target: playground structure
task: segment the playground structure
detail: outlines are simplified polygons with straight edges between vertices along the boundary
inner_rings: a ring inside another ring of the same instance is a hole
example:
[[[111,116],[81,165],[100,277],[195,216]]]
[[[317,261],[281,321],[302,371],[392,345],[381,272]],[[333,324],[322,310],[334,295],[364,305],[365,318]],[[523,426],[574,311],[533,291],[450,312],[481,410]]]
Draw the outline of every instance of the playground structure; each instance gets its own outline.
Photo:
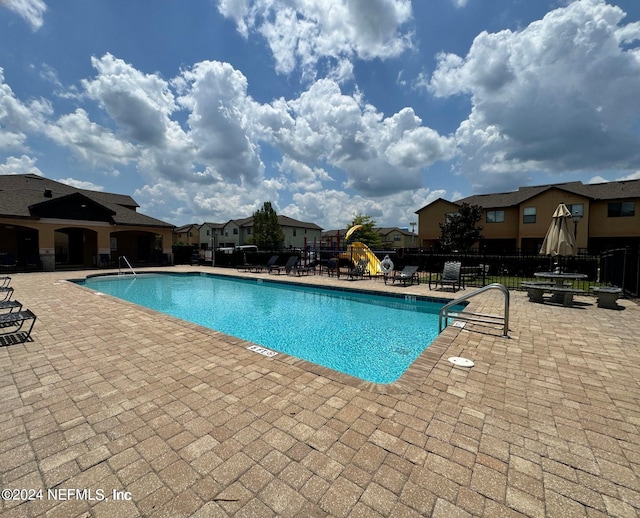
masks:
[[[355,242],[348,245],[346,253],[340,255],[340,257],[351,261],[354,265],[360,260],[366,258],[368,261],[370,275],[378,275],[384,273],[381,262],[371,250],[368,246],[360,242]],[[349,229],[345,235],[345,240],[348,240],[353,233],[362,227],[362,225],[355,225]]]

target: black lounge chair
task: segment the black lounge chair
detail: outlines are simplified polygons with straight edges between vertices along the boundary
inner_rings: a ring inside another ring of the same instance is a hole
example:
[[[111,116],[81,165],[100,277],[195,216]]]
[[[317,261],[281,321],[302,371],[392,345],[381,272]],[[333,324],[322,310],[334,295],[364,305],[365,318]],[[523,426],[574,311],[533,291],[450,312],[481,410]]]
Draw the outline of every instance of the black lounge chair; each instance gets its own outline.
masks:
[[[241,265],[237,267],[238,271],[248,271],[258,273],[265,269],[267,270],[271,267],[275,265],[279,258],[279,255],[272,255],[265,265],[255,265],[247,264]]]
[[[8,287],[11,281],[11,277],[7,276],[3,277],[0,277],[0,287]]]
[[[21,343],[29,341],[31,332],[36,320],[36,315],[28,309],[27,310],[0,314],[0,345],[4,346]],[[30,323],[28,330],[22,330],[26,323]]]
[[[326,273],[327,273],[329,277],[334,276],[334,275],[339,278],[340,274],[340,270],[339,261],[337,258],[332,258],[330,259],[329,259],[325,267]]]
[[[6,287],[0,287],[0,301],[6,301],[10,300],[12,296],[14,291],[14,287],[8,287],[4,286]]]
[[[9,312],[20,311],[22,310],[22,303],[16,300],[9,300],[5,301],[1,301],[0,304],[0,311],[9,310]]]
[[[449,261],[445,262],[443,271],[438,278],[432,279],[431,272],[429,278],[429,289],[432,289],[432,282],[434,283],[436,289],[440,284],[440,287],[451,286],[455,294],[456,288],[457,285],[458,289],[464,288],[461,278],[461,263],[457,261]]]
[[[292,269],[291,268],[291,273],[294,273],[299,276],[302,275],[309,275],[312,271],[315,275],[315,266],[308,265],[304,265],[296,263]]]
[[[271,275],[271,273],[276,273],[280,274],[280,273],[284,272],[288,274],[294,269],[298,261],[298,256],[290,256],[287,262],[284,266],[274,265],[269,267],[268,271]]]
[[[419,266],[405,266],[402,271],[396,271],[390,276],[385,278],[385,285],[389,279],[393,283],[397,282],[401,282],[404,286],[411,285],[415,282],[419,285],[419,278],[417,272]]]
[[[369,261],[365,258],[361,258],[357,263],[354,268],[350,269],[347,273],[347,279],[354,280],[359,278],[363,280],[365,275],[369,275],[368,269],[368,265]]]

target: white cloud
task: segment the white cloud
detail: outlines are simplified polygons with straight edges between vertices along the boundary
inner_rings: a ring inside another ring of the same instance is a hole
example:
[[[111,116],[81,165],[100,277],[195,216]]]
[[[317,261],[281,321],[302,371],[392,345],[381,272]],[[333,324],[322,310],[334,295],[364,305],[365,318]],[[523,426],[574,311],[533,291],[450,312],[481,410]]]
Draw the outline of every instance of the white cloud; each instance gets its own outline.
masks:
[[[190,129],[188,136],[197,160],[210,166],[224,179],[254,184],[262,177],[264,167],[259,155],[260,149],[255,139],[251,125],[251,113],[258,105],[247,95],[247,81],[243,74],[226,63],[206,61],[197,64],[189,70],[183,72],[182,77],[180,104],[191,111],[187,121]]]
[[[42,131],[46,119],[53,111],[50,103],[43,99],[35,99],[25,104],[17,98],[10,87],[4,81],[3,70],[0,66],[0,149],[25,149],[28,134]]]
[[[441,55],[429,87],[434,95],[441,97],[463,94],[471,96],[472,110],[469,118],[461,123],[456,135],[462,155],[460,167],[481,188],[486,188],[502,174],[501,182],[509,182],[508,175],[522,176],[527,171],[564,172],[574,170],[637,168],[640,163],[640,139],[636,128],[640,118],[640,67],[639,50],[628,45],[640,37],[640,24],[621,25],[624,14],[620,8],[606,4],[603,0],[583,0],[550,12],[542,19],[517,32],[506,30],[492,34],[484,32],[477,36],[465,58],[448,53]]]
[[[85,110],[78,108],[74,113],[63,115],[56,122],[49,125],[46,131],[47,136],[60,145],[67,147],[79,157],[88,163],[94,165],[107,167],[114,164],[127,164],[136,158],[139,152],[134,145],[119,138],[108,129],[90,121],[88,114]]]
[[[284,173],[291,176],[291,181],[285,178],[282,185],[292,191],[317,191],[323,188],[323,182],[332,182],[333,180],[326,170],[320,167],[314,167],[310,166],[305,163],[297,161],[289,156],[284,156],[278,168]]]
[[[7,158],[4,164],[0,164],[0,174],[33,174],[42,176],[42,173],[36,165],[37,159],[23,155],[19,157],[11,156]]]
[[[104,191],[104,187],[93,183],[88,181],[79,180],[72,178],[63,178],[55,180],[62,183],[76,188],[81,189],[96,191]]]
[[[352,221],[355,214],[366,214],[371,216],[379,226],[391,226],[408,227],[410,222],[416,220],[415,210],[431,202],[440,197],[446,196],[446,191],[441,190],[433,191],[426,188],[422,188],[414,191],[407,191],[379,198],[370,198],[359,195],[351,195],[343,191],[333,190],[327,190],[312,192],[297,193],[293,195],[293,202],[289,205],[282,208],[282,213],[299,220],[315,222],[327,230],[332,229],[345,228]]]
[[[32,28],[34,30],[38,30],[44,23],[43,17],[47,9],[46,3],[42,0],[0,0],[0,6],[3,6],[13,11],[23,18]]]
[[[407,0],[337,0],[329,2],[325,0],[294,0],[284,3],[278,3],[271,0],[220,0],[218,6],[220,13],[236,22],[238,30],[245,38],[254,30],[266,39],[276,62],[276,70],[280,73],[289,74],[299,66],[306,77],[314,79],[315,69],[320,60],[326,59],[343,69],[345,60],[355,57],[366,60],[378,58],[384,59],[397,56],[412,46],[411,35],[402,28],[412,18],[411,2]]]
[[[636,180],[640,179],[640,170],[639,170],[629,174],[619,177],[614,178],[613,180],[609,180],[599,175],[593,177],[586,183],[592,184],[599,183],[603,183],[613,181],[623,181]]]
[[[259,109],[259,118],[264,139],[298,161],[324,161],[346,172],[349,177],[345,185],[368,195],[375,195],[419,188],[422,182],[421,170],[440,160],[447,160],[455,154],[455,144],[452,138],[440,136],[436,131],[424,126],[411,108],[406,108],[391,116],[386,118],[371,105],[364,103],[359,94],[347,95],[342,93],[338,84],[327,78],[316,82],[298,98],[288,101],[280,100]]]
[[[616,179],[618,181],[623,181],[636,180],[640,179],[640,170],[639,170],[632,173]]]
[[[218,184],[200,184],[185,182],[175,182],[160,177],[152,184],[148,184],[135,191],[134,196],[140,205],[142,213],[163,214],[163,219],[177,224],[184,224],[188,222],[225,222],[233,218],[246,217],[262,206],[264,200],[270,200],[277,206],[279,195],[279,189],[270,182],[266,182],[250,190],[234,183]]]
[[[52,121],[45,102],[34,102],[27,106],[16,99],[7,85],[0,84],[1,105],[0,119],[19,136],[19,143],[24,145],[29,135],[44,135],[91,166],[116,174],[124,167],[129,175],[134,165],[148,186],[140,190],[141,202],[154,214],[166,213],[163,207],[179,206],[169,217],[211,219],[224,214],[236,217],[252,212],[265,200],[278,201],[304,192],[312,200],[314,194],[329,193],[333,197],[342,188],[350,206],[358,206],[375,217],[404,207],[410,193],[421,192],[425,169],[437,161],[450,159],[455,154],[455,141],[425,126],[410,107],[386,116],[365,101],[359,91],[343,93],[339,84],[330,78],[316,81],[297,97],[260,104],[249,95],[246,76],[227,63],[204,61],[183,70],[173,79],[165,80],[157,74],[146,74],[120,59],[107,54],[92,60],[96,75],[83,81],[77,100],[87,105]],[[270,169],[263,164],[261,144],[269,149]],[[387,206],[379,198],[395,194],[393,203]],[[366,201],[364,196],[375,197],[379,201]],[[320,216],[319,221],[328,221],[329,216]]]
[[[140,143],[152,146],[163,146],[167,144],[168,133],[172,128],[170,116],[177,107],[168,83],[155,74],[144,74],[122,60],[118,59],[107,53],[100,59],[92,58],[92,64],[97,71],[97,77],[82,82],[88,96],[98,102],[121,128],[126,131],[128,136]]]

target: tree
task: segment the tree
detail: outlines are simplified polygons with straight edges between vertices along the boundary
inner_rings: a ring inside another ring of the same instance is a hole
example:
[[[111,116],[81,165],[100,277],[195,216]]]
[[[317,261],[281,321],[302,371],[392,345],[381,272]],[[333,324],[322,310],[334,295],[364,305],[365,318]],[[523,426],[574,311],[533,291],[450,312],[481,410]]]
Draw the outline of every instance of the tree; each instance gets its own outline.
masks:
[[[445,222],[440,224],[442,234],[439,241],[440,247],[445,251],[449,252],[453,251],[464,252],[470,251],[473,245],[481,239],[482,226],[476,226],[483,216],[483,207],[476,205],[470,205],[466,203],[462,203],[457,213],[449,214]]]
[[[363,243],[373,250],[382,248],[382,237],[375,229],[376,222],[368,215],[362,215],[354,214],[354,217],[349,227],[350,228],[357,225],[362,225],[362,227],[353,233],[349,240],[352,242],[358,241]]]
[[[284,242],[284,234],[278,222],[277,215],[270,202],[264,202],[263,207],[253,213],[253,242],[260,250],[275,250],[281,248]]]

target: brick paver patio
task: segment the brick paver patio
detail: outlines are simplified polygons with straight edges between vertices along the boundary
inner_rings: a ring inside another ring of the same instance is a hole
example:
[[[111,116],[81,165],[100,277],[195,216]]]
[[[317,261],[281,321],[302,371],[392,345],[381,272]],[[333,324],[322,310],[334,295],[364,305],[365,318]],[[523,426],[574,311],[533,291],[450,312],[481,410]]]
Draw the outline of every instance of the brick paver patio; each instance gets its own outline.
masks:
[[[575,308],[530,303],[524,293],[511,292],[510,339],[494,327],[447,328],[401,381],[388,389],[358,381],[280,354],[272,359],[247,350],[242,341],[64,282],[88,272],[13,274],[15,297],[38,315],[32,342],[0,348],[0,471],[2,488],[43,490],[42,499],[1,502],[1,516],[120,517],[145,516],[298,516],[408,517],[507,516],[554,517],[637,516],[640,512],[640,307],[623,299],[621,312],[597,308],[593,298],[578,296]],[[355,281],[313,276],[293,281],[452,297],[448,292],[430,292],[427,286],[393,287],[371,280]],[[473,298],[473,310],[497,314],[503,301],[497,291]],[[461,355],[476,362],[472,369],[453,366],[446,358]],[[167,271],[214,271],[209,268],[167,268]]]

